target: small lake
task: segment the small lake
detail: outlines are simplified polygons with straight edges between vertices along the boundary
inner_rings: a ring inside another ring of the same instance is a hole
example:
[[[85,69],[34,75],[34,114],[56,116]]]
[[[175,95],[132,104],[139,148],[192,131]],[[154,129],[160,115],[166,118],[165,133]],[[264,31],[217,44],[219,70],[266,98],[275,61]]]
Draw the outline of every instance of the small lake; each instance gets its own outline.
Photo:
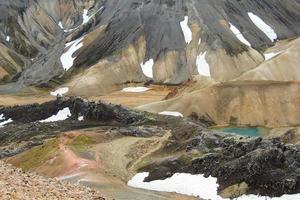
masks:
[[[223,127],[221,128],[213,128],[213,129],[224,132],[229,133],[233,133],[241,136],[250,137],[256,137],[263,136],[268,130],[268,129],[260,127]]]

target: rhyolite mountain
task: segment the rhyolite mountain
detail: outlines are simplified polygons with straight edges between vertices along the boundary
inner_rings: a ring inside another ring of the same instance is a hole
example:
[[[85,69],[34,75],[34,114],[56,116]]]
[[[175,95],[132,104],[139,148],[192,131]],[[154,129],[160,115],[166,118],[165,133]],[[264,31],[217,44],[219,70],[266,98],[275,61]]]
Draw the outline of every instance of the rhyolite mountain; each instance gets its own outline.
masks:
[[[299,35],[300,2],[296,0],[285,1],[275,0],[149,0],[112,0],[108,1],[100,0],[17,0],[17,1],[0,1],[0,33],[1,49],[0,78],[2,83],[15,83],[13,89],[28,86],[39,86],[66,77],[71,78],[70,83],[78,82],[81,87],[109,81],[111,84],[129,82],[144,82],[147,78],[143,75],[140,64],[154,59],[153,80],[158,83],[178,84],[187,80],[197,73],[196,57],[206,52],[206,59],[210,67],[211,77],[217,81],[228,81],[239,77],[246,72],[256,68],[264,63],[264,51],[275,44],[249,17],[249,13],[259,17],[274,30],[277,36],[276,40],[296,39]],[[74,63],[68,71],[64,69],[60,58],[68,48],[65,44],[82,37],[82,47],[73,52]],[[280,77],[275,76],[267,78],[278,80],[299,80],[300,74],[298,67],[288,66],[288,72],[294,76]],[[186,43],[184,31],[179,24],[188,16],[188,25],[193,34],[190,42]],[[97,79],[97,83],[92,80],[81,81],[75,76],[82,72],[86,74],[92,73],[93,77],[84,77],[88,79]],[[252,46],[247,46],[238,39],[237,34],[241,34]],[[116,78],[113,82],[108,80],[103,74]],[[229,26],[237,28],[241,33],[234,33]],[[293,64],[298,64],[291,58],[285,58]],[[84,19],[85,10],[88,20]]]
[[[0,0],[0,158],[17,167],[47,176],[94,187],[113,199],[159,199],[180,199],[189,200],[194,198],[131,188],[127,186],[128,181],[139,172],[149,172],[146,182],[170,177],[177,173],[187,173],[214,177],[218,187],[206,192],[214,192],[225,198],[233,198],[249,194],[273,197],[292,194],[299,196],[300,188],[300,31],[300,0]],[[223,126],[262,130],[259,137],[245,137],[221,132]],[[127,90],[143,85],[144,92],[131,93]],[[170,112],[181,115],[185,118],[162,115]],[[126,105],[130,101],[139,102],[140,107]],[[67,91],[55,99],[58,90]],[[123,105],[114,105],[109,102],[116,102]]]
[[[172,108],[179,110],[187,116],[194,114],[218,124],[226,124],[280,126],[299,124],[299,113],[293,111],[299,110],[300,50],[300,0],[282,1],[276,0],[106,0],[18,0],[16,1],[0,1],[0,93],[17,92],[28,87],[69,87],[69,95],[101,95],[121,88],[124,83],[182,84],[199,74],[209,76],[209,80],[200,80],[199,87],[193,88],[191,96],[169,102],[142,108],[148,111],[156,112]],[[193,105],[200,101],[205,102],[194,109],[183,105]],[[201,90],[206,85],[213,85],[214,88],[206,88],[206,92]],[[282,120],[282,110],[288,117]],[[249,109],[249,103],[258,107]],[[288,94],[283,95],[277,92],[282,91]]]

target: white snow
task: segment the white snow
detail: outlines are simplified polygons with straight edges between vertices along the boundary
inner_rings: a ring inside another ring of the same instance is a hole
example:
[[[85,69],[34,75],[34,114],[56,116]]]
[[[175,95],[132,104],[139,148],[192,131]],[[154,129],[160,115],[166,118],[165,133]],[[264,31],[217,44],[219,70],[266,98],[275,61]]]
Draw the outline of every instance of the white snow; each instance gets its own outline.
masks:
[[[165,111],[158,113],[161,115],[167,115],[179,117],[183,117],[183,114],[179,113],[181,112],[169,111]]]
[[[150,90],[150,88],[144,87],[126,87],[128,88],[123,88],[122,92],[126,92],[135,93],[144,92]]]
[[[73,57],[73,54],[79,49],[83,46],[82,40],[84,39],[84,36],[74,41],[70,42],[66,44],[65,48],[68,48],[68,50],[62,55],[60,59],[62,63],[63,67],[66,71],[70,69],[73,65],[76,57]]]
[[[144,63],[141,63],[140,65],[145,76],[150,77],[148,78],[153,78],[153,72],[154,60],[152,59],[150,59]]]
[[[0,122],[0,128],[9,123],[13,122],[13,120],[11,119],[7,119],[9,120],[6,120],[2,122]],[[0,114],[0,120],[4,120],[5,118],[3,114]]]
[[[88,16],[88,10],[86,9],[83,10],[83,15],[82,18],[83,16],[83,21],[82,25],[85,24],[94,16],[100,11],[104,8],[103,6],[101,7],[94,13],[90,16]]]
[[[127,184],[132,187],[145,189],[157,191],[174,192],[182,194],[193,196],[200,197],[204,199],[210,199],[217,200],[221,199],[217,194],[217,189],[218,185],[216,184],[217,179],[212,177],[206,178],[202,175],[195,175],[180,173],[175,174],[171,177],[164,180],[158,180],[147,183],[142,181],[150,174],[146,172],[144,173],[139,173],[134,176]]]
[[[64,28],[62,24],[62,21],[59,21],[58,26],[62,29],[64,30]]]
[[[197,56],[197,58],[196,62],[199,74],[205,76],[209,76],[210,78],[211,74],[210,71],[210,67],[206,60],[206,52],[203,53]]]
[[[10,36],[6,36],[6,41],[9,42],[10,40]]]
[[[74,29],[69,29],[67,30],[67,29],[64,29],[64,26],[63,26],[62,21],[59,21],[58,25],[65,33],[70,32],[77,28],[74,28]],[[78,27],[77,27],[78,28]]]
[[[249,12],[248,15],[254,24],[269,37],[271,41],[273,41],[277,39],[277,35],[273,29],[260,18],[256,15],[251,12]]]
[[[83,121],[84,119],[84,117],[83,116],[79,116],[78,119],[78,121]]]
[[[44,123],[45,122],[52,122],[61,121],[65,120],[71,116],[71,113],[69,108],[67,107],[61,110],[56,114],[44,120],[40,120],[40,122]]]
[[[143,173],[139,173],[134,176],[128,183],[129,186],[136,188],[140,188],[150,190],[165,192],[175,192],[181,194],[193,196],[199,198],[217,200],[228,200],[230,199],[225,199],[221,197],[217,194],[217,187],[218,189],[217,179],[212,177],[205,178],[204,175],[193,175],[185,173],[176,173],[171,177],[164,180],[158,180],[150,182],[143,182],[144,178],[145,178],[149,175],[148,171]],[[280,197],[274,198],[267,197],[263,196],[251,195],[243,195],[235,200],[291,200],[300,199],[300,194],[294,194],[292,195],[284,195]]]
[[[53,96],[62,96],[67,93],[68,93],[69,89],[68,87],[62,87],[64,88],[60,88],[53,92],[51,92],[49,93]]]
[[[281,53],[279,52],[276,53],[272,52],[270,53],[265,53],[264,56],[266,61],[271,59]]]
[[[89,10],[85,9],[83,11],[83,17],[82,15],[83,19],[83,23],[81,24],[84,24],[88,22],[93,15],[92,16],[88,16],[88,11]]]
[[[237,27],[236,28],[233,24],[229,23],[230,24],[230,28],[231,30],[241,42],[248,46],[250,46],[252,45],[248,42],[250,41],[247,41]]]
[[[192,32],[189,26],[188,25],[188,18],[189,20],[188,16],[185,16],[184,20],[180,22],[180,25],[183,32],[185,38],[185,42],[189,44],[192,40]]]
[[[7,124],[13,122],[13,120],[12,119],[8,119],[8,120],[1,122],[0,123],[0,127],[2,127]]]

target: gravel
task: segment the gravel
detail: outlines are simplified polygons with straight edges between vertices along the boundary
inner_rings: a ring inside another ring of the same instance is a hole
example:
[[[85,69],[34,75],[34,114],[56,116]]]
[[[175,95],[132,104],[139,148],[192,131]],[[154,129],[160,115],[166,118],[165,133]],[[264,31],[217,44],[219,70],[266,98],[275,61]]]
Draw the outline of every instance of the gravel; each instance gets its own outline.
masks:
[[[86,187],[59,181],[55,179],[43,177],[36,174],[35,173],[25,172],[21,169],[16,168],[0,160],[0,199],[3,200],[61,200],[106,200],[99,192]]]

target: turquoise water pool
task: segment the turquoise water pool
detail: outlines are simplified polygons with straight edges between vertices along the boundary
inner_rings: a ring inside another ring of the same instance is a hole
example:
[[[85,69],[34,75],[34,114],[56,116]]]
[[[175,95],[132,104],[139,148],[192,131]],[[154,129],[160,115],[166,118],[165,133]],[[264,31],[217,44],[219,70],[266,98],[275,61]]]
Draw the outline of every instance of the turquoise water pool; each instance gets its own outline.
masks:
[[[223,128],[219,128],[216,130],[222,131],[228,133],[232,133],[243,136],[254,137],[262,136],[267,130],[265,128],[257,127],[227,127]]]

